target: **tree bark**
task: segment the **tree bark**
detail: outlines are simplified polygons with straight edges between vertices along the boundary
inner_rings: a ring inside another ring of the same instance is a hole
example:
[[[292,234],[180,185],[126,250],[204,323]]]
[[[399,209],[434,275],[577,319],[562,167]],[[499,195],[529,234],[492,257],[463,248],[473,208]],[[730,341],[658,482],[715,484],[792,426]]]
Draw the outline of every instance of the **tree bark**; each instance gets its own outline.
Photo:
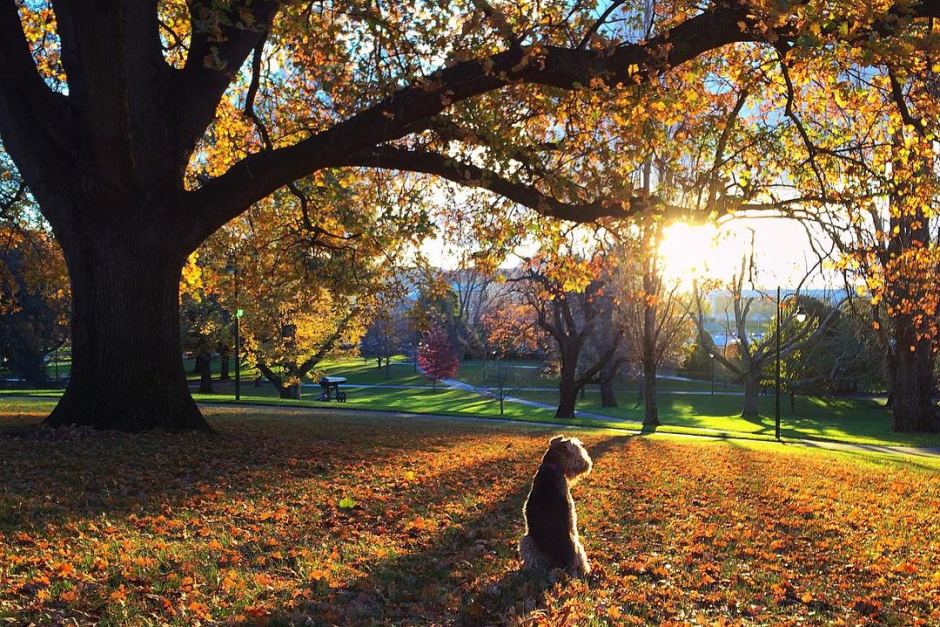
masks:
[[[559,404],[554,417],[562,419],[571,419],[575,417],[575,411],[577,392],[573,389],[560,384]]]
[[[605,379],[600,382],[601,404],[602,407],[609,407],[611,408],[619,406],[618,405],[615,397],[613,379]]]
[[[575,384],[576,375],[575,370],[576,365],[576,359],[572,360],[563,358],[563,360],[559,383],[559,404],[555,416],[557,418],[569,419],[574,418],[577,397],[579,390]]]
[[[160,248],[166,243],[148,243],[126,233],[112,234],[98,226],[89,226],[83,235],[57,233],[65,254],[72,285],[72,365],[68,388],[45,423],[55,427],[77,425],[126,431],[165,430],[211,430],[191,397],[181,358],[178,290],[185,254],[169,254]]]
[[[913,352],[906,348],[911,344],[902,344],[899,340],[896,358],[896,369],[892,387],[892,409],[894,430],[900,432],[934,432],[940,430],[940,426],[933,398],[935,388],[934,383],[934,366],[929,341],[922,340],[912,345],[916,348]]]
[[[643,427],[657,427],[661,424],[658,418],[658,407],[656,393],[656,368],[655,364],[644,363],[643,386],[644,414]]]
[[[741,416],[746,419],[759,419],[760,375],[760,370],[758,367],[757,372],[749,372],[744,374],[744,404]]]

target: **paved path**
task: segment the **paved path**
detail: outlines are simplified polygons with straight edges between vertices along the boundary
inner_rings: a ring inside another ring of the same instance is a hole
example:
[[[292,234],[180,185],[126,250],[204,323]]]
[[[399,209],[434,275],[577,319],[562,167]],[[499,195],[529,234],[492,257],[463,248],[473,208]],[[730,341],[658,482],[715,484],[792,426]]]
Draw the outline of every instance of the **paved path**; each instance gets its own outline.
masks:
[[[616,426],[594,427],[481,416],[462,416],[405,412],[399,411],[356,409],[340,404],[330,407],[314,407],[278,404],[225,401],[199,401],[198,405],[219,407],[252,408],[281,411],[325,418],[335,415],[338,411],[346,415],[380,418],[392,418],[424,420],[442,420],[481,424],[495,424],[551,430],[613,431],[636,436],[650,436],[685,439],[743,441],[759,441],[773,444],[774,440],[730,436],[725,432],[717,432],[713,435],[706,433],[674,433],[658,431],[654,434]],[[829,441],[799,439],[783,441],[782,445],[793,445],[856,453],[893,455],[939,459],[940,447],[915,447],[860,444]],[[8,394],[0,398],[24,398],[34,400],[44,398],[56,399],[58,396]],[[602,419],[610,419],[610,416],[598,416]],[[585,412],[579,412],[579,416],[586,416]],[[464,386],[468,384],[455,382]]]
[[[357,409],[339,405],[330,408],[259,404],[243,402],[236,405],[229,402],[200,402],[200,405],[255,408],[300,413],[310,417],[329,418],[339,412],[345,415],[373,418],[387,418],[458,422],[463,423],[490,424],[547,430],[571,430],[605,432],[616,432],[630,435],[647,437],[651,436],[676,439],[709,440],[720,439],[730,441],[775,443],[773,440],[729,436],[724,431],[717,435],[662,432],[648,433],[638,430],[614,426],[604,427],[594,427],[480,416],[462,416],[394,411]],[[816,440],[797,439],[780,442],[781,446],[800,446],[846,452],[920,457],[940,459],[940,447],[914,447],[859,444]]]
[[[453,379],[445,379],[440,382],[452,389],[465,391],[492,398],[495,395],[486,388],[477,387],[461,381]],[[552,410],[558,409],[556,405],[512,396],[506,396],[504,401],[529,407]],[[602,420],[612,420],[612,416],[576,410],[576,416],[581,417]],[[557,390],[557,388],[548,388],[552,390]]]

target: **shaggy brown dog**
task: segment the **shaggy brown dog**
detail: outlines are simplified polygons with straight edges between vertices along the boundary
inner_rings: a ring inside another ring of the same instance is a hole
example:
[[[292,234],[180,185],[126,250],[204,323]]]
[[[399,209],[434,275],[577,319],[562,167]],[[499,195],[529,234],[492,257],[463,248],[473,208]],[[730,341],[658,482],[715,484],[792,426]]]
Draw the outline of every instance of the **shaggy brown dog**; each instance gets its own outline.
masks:
[[[587,575],[591,570],[584,550],[579,540],[576,509],[569,488],[581,477],[591,472],[592,460],[578,439],[557,436],[552,439],[535,476],[523,510],[526,524],[526,532],[518,545],[524,568],[548,570],[559,568],[565,570],[572,576]]]

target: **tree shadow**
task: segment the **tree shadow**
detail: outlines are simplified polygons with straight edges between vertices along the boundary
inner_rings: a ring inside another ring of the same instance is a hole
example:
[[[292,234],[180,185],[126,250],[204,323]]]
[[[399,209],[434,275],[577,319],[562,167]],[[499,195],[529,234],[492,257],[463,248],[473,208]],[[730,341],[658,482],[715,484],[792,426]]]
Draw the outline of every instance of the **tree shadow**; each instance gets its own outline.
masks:
[[[545,591],[554,583],[549,574],[517,570],[501,571],[500,562],[516,555],[518,539],[525,529],[521,510],[531,484],[513,481],[499,497],[454,520],[447,528],[432,535],[423,533],[416,536],[414,548],[406,553],[393,555],[369,566],[369,572],[335,589],[314,585],[309,588],[309,595],[295,609],[272,616],[273,623],[321,624],[438,623],[465,625],[503,624],[512,617],[526,614],[543,606]],[[499,462],[501,474],[507,477],[525,475],[525,468],[536,469],[539,451],[528,458]],[[596,464],[607,453],[625,445],[633,436],[617,436],[604,439],[587,448]],[[460,487],[468,491],[480,487],[479,482],[469,481]],[[454,476],[438,477],[438,482],[446,485]],[[579,489],[575,488],[576,503]]]
[[[392,429],[384,428],[381,423],[354,416],[339,416],[315,422],[276,410],[248,410],[241,408],[214,408],[206,413],[217,434],[193,433],[174,434],[156,433],[129,434],[65,429],[55,430],[30,421],[0,426],[0,532],[47,528],[56,529],[104,515],[145,517],[194,506],[208,490],[220,502],[230,498],[269,499],[287,484],[315,481],[328,485],[332,478],[356,469],[377,472],[418,450],[447,456],[479,439],[478,427],[461,425],[468,433],[458,434],[454,425],[426,422],[412,439],[414,451],[403,450]],[[397,425],[409,420],[395,419]]]

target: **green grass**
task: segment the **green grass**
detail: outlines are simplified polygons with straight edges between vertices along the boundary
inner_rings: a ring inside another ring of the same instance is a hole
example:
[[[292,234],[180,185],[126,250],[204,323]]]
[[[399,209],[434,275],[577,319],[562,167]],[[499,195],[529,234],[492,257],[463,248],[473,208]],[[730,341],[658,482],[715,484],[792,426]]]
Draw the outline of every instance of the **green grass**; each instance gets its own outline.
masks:
[[[402,358],[394,360],[388,371],[360,358],[346,358],[325,361],[322,368],[327,374],[345,376],[350,382],[343,387],[348,396],[346,408],[494,418],[500,417],[498,402],[470,392],[444,389],[376,387],[369,386],[399,385],[428,386],[429,382]],[[716,382],[717,395],[710,395],[711,382],[663,379],[658,383],[661,432],[759,440],[774,439],[773,394],[761,397],[761,419],[747,420],[740,417],[743,397],[719,393],[741,390],[739,386]],[[788,396],[782,399],[782,434],[785,439],[817,439],[872,445],[940,446],[938,434],[901,434],[892,432],[890,414],[879,401],[862,399],[797,397],[795,411],[791,412]],[[600,414],[603,418],[581,416],[563,423],[587,427],[609,427],[633,430],[642,429],[643,408],[638,395],[639,383],[628,381],[616,389],[620,407],[602,409],[596,385],[589,387],[585,400],[578,402],[578,411]],[[319,407],[341,407],[334,403],[317,403],[320,390],[317,386],[305,387],[301,401],[279,399],[273,387],[266,383],[259,387],[253,386],[254,370],[243,368],[242,400],[254,403]],[[556,380],[539,369],[519,368],[513,386],[517,388],[538,387],[546,390],[513,390],[511,395],[554,406],[557,401]],[[507,401],[503,418],[555,423],[553,408],[531,408]],[[483,384],[483,361],[469,361],[462,364],[458,379],[476,385]],[[216,394],[194,396],[199,401],[233,402],[234,383],[215,381]],[[0,391],[0,395],[57,396],[60,389]],[[515,362],[521,365],[538,365],[534,362]]]
[[[892,432],[890,412],[877,400],[796,396],[795,411],[791,412],[789,398],[785,396],[781,403],[782,438],[789,439],[807,438],[879,445],[940,446],[940,434],[905,434]],[[743,400],[742,396],[680,395],[663,392],[658,395],[661,430],[667,432],[692,432],[713,431],[717,435],[765,439],[774,437],[774,398],[772,393],[760,398],[761,417],[757,420],[745,420],[740,416]],[[599,392],[591,389],[578,405],[578,410],[609,415],[618,425],[627,428],[640,428],[643,417],[643,406],[634,389],[618,395],[619,406],[615,408],[600,408]],[[533,392],[519,391],[518,397],[548,403],[555,403],[558,395],[553,392]]]
[[[275,406],[280,405],[358,409],[409,412],[413,413],[500,418],[498,402],[469,392],[444,388],[432,389],[394,389],[348,386],[342,388],[348,393],[348,401],[343,404],[315,401],[320,392],[304,392],[300,401],[278,398],[270,386],[264,388],[249,388],[242,393],[242,402],[269,404]],[[554,421],[552,410],[533,408],[506,403],[504,419],[519,420]],[[235,403],[231,393],[218,394],[194,394],[195,399],[201,401]]]

